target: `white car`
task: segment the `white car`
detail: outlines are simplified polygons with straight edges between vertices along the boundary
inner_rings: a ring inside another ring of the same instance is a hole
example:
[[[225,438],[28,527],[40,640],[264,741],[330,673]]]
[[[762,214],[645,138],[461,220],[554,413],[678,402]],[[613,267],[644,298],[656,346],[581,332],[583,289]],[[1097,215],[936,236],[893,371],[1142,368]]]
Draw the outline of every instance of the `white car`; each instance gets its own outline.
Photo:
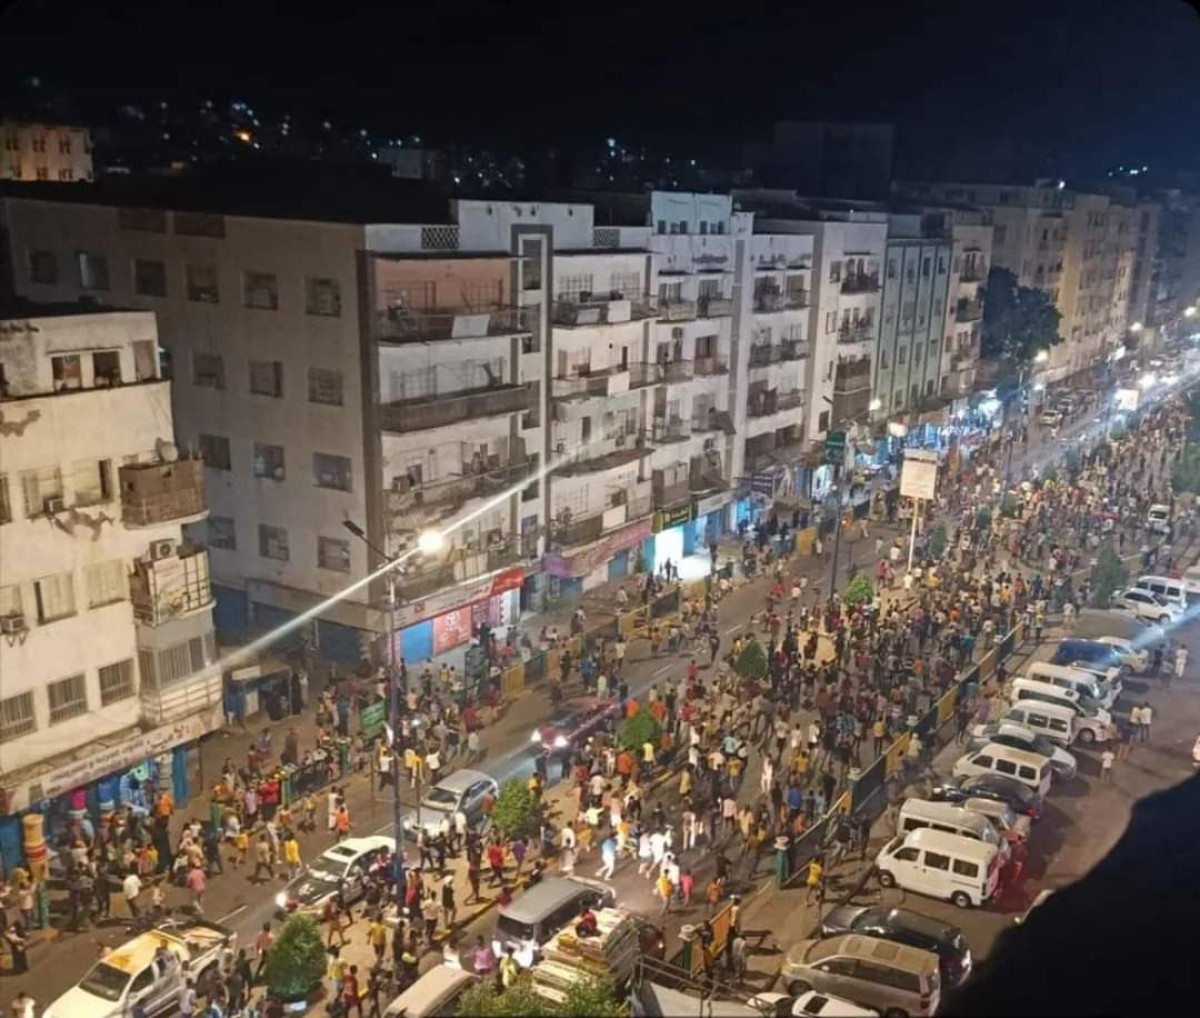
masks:
[[[319,915],[328,900],[340,893],[342,901],[348,905],[360,899],[365,892],[367,876],[372,867],[390,859],[395,850],[395,841],[390,837],[377,835],[347,839],[332,846],[310,862],[302,873],[291,880],[274,898],[278,914],[287,915],[298,912]]]
[[[1120,637],[1108,636],[1100,636],[1095,641],[1113,647],[1121,661],[1134,672],[1141,673],[1148,668],[1150,660],[1149,655],[1146,651],[1137,649],[1132,641]]]
[[[1171,510],[1169,505],[1161,504],[1155,504],[1148,509],[1146,524],[1149,530],[1156,533],[1165,534],[1170,530]]]
[[[1165,626],[1175,623],[1181,618],[1183,613],[1180,608],[1161,597],[1143,590],[1131,588],[1112,596],[1111,603],[1113,607],[1133,614],[1136,618],[1153,621]]]
[[[767,1018],[805,1018],[810,1015],[822,1018],[878,1018],[879,1012],[838,997],[810,990],[795,997],[773,992],[757,994],[749,1000],[750,1006],[761,1012]]]

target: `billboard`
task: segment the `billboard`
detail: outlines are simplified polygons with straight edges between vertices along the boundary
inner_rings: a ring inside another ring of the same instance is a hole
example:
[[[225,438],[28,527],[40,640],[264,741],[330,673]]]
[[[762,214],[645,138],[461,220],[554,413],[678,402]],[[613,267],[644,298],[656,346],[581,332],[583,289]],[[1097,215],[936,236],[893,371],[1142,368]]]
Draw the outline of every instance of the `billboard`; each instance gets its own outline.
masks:
[[[933,451],[914,449],[905,450],[901,473],[900,492],[902,497],[927,500],[931,500],[935,497],[938,468],[938,454]]]

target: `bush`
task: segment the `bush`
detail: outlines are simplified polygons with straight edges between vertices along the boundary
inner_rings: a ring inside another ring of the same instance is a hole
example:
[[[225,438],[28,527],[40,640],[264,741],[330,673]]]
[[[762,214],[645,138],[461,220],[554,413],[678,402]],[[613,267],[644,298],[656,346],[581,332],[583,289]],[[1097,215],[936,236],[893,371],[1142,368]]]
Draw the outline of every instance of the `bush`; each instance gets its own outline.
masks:
[[[639,751],[645,742],[649,742],[657,748],[660,744],[662,733],[662,726],[658,719],[643,705],[633,716],[626,719],[619,728],[617,735],[617,742],[626,749]]]
[[[1185,448],[1182,458],[1174,467],[1172,471],[1171,481],[1173,490],[1180,493],[1189,492],[1200,492],[1200,447],[1189,444]]]
[[[734,664],[734,669],[741,677],[753,679],[764,679],[768,673],[768,661],[765,651],[758,641],[751,639],[746,643]]]
[[[930,534],[927,543],[927,557],[933,560],[940,560],[945,554],[948,541],[946,529],[943,524],[938,524]]]
[[[264,983],[271,996],[286,1003],[304,1000],[320,985],[326,969],[326,954],[319,925],[315,918],[299,913],[288,918],[267,953],[264,968]]]
[[[1110,545],[1105,545],[1100,551],[1091,575],[1092,586],[1091,599],[1093,606],[1099,608],[1107,608],[1112,595],[1125,587],[1129,580],[1129,571]]]
[[[874,597],[874,588],[870,577],[865,574],[858,574],[849,582],[842,595],[842,601],[849,605],[857,605],[869,603]]]
[[[537,819],[539,808],[539,801],[529,789],[526,783],[515,777],[504,782],[495,803],[492,820],[498,831],[506,838],[512,838],[529,832]]]
[[[527,973],[521,975],[511,987],[501,990],[492,979],[476,982],[459,999],[456,1014],[465,1018],[566,1018],[628,1018],[629,1006],[619,998],[611,979],[594,977],[580,979],[567,990],[561,1002],[554,1002],[540,996],[534,991],[531,977]]]

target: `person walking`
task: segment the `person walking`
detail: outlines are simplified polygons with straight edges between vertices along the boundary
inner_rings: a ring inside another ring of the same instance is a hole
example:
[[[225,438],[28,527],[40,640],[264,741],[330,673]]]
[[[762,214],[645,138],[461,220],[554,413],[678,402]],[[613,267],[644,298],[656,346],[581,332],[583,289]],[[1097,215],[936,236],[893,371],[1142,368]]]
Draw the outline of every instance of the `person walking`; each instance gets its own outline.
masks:
[[[135,870],[131,870],[125,877],[122,884],[122,893],[131,918],[136,920],[142,912],[137,900],[142,890],[141,880]]]
[[[1115,756],[1111,748],[1106,747],[1101,756],[1101,780],[1105,783],[1111,783],[1112,779],[1112,769]]]
[[[807,890],[806,895],[806,904],[816,903],[819,907],[824,899],[824,858],[820,855],[816,855],[809,863],[805,881]]]

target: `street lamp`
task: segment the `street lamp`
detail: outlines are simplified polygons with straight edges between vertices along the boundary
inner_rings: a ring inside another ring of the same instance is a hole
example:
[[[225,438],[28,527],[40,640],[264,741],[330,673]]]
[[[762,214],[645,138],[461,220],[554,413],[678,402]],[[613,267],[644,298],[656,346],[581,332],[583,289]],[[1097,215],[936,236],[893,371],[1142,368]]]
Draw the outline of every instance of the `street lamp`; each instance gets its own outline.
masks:
[[[877,412],[882,409],[882,400],[879,398],[873,398],[869,404],[869,412]]]
[[[432,528],[422,531],[418,536],[417,546],[422,554],[432,556],[442,551],[445,545],[445,538],[443,533]]]
[[[1143,329],[1143,323],[1136,321],[1131,323],[1129,327],[1129,332],[1134,334],[1140,333]]]
[[[1183,313],[1186,318],[1191,318],[1195,316],[1197,312],[1197,307],[1193,305],[1185,308]]]
[[[396,739],[400,729],[400,679],[397,665],[395,641],[396,637],[396,609],[395,570],[396,559],[374,545],[361,527],[351,520],[343,520],[344,528],[363,542],[368,548],[392,566],[387,570],[388,654],[389,717],[390,725],[389,737],[391,758],[393,824],[395,844],[394,856],[394,868],[397,908],[403,909],[405,886],[404,848],[402,812],[400,789],[399,760],[396,751]]]

